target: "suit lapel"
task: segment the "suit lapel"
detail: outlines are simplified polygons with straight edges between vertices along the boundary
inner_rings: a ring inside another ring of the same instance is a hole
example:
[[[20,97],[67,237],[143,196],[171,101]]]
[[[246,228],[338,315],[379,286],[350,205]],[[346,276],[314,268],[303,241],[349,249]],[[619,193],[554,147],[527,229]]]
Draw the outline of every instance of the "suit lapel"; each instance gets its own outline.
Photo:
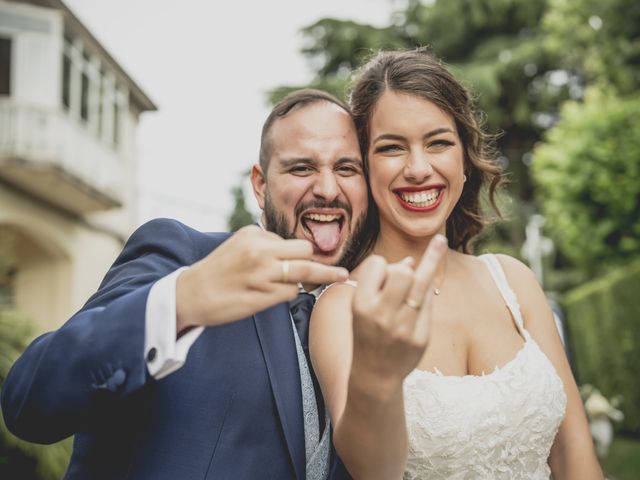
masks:
[[[301,479],[305,477],[305,445],[300,376],[298,361],[290,316],[287,302],[253,315],[269,376],[272,389],[288,448],[296,473],[297,478]]]

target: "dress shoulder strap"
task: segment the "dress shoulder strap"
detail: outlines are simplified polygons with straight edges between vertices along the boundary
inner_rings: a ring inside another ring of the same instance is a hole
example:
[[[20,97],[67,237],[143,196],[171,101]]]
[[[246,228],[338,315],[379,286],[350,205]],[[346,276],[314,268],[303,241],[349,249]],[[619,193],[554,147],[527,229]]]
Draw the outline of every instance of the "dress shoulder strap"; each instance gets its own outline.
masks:
[[[518,329],[522,334],[524,329],[524,325],[519,304],[518,303],[516,294],[509,285],[503,269],[495,254],[485,254],[478,257],[485,263],[499,291],[512,315]]]
[[[347,279],[349,280],[347,280],[343,282],[335,282],[325,286],[318,295],[316,301],[325,293],[328,289],[337,284],[343,284],[348,285],[352,287],[357,287],[357,282],[354,280]]]

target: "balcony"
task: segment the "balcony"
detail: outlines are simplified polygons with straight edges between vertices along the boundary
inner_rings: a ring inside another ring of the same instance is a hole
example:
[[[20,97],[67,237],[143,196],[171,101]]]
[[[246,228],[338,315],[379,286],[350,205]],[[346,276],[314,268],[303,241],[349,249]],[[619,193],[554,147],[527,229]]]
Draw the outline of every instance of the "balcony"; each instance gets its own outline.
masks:
[[[57,111],[17,104],[9,100],[0,100],[0,179],[67,211],[80,214],[102,211],[122,206],[124,196],[125,160],[82,125],[70,118],[65,111]]]

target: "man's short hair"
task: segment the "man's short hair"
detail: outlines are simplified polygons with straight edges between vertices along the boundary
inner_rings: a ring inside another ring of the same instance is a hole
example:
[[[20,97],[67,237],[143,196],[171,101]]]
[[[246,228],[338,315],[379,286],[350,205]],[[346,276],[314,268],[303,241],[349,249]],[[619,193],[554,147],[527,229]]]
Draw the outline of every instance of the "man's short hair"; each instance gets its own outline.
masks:
[[[301,89],[290,93],[274,106],[271,112],[263,125],[260,144],[259,163],[263,171],[266,172],[272,152],[272,143],[269,134],[272,127],[276,120],[284,117],[290,113],[306,106],[319,102],[328,102],[337,105],[350,115],[352,114],[347,104],[327,92],[315,89]]]

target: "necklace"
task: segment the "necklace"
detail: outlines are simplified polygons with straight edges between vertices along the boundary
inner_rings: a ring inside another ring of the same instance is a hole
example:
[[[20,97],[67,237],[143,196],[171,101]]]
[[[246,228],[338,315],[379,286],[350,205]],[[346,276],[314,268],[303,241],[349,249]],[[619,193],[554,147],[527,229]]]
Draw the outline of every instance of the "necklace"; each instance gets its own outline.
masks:
[[[448,254],[448,250],[444,252],[444,257],[442,261],[442,275],[438,282],[439,286],[435,286],[434,289],[434,293],[437,297],[438,296],[440,295],[442,290],[441,290],[443,285],[446,278],[447,262]],[[436,280],[435,277],[434,280]]]

